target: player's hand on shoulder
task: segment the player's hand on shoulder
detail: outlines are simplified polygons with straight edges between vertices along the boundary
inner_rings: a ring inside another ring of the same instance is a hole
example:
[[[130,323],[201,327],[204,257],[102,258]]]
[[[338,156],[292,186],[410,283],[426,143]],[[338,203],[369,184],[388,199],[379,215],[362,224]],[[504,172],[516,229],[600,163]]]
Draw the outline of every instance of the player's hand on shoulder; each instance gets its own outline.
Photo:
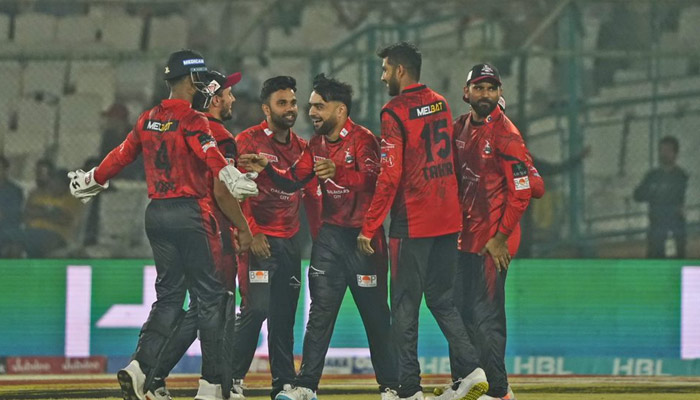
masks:
[[[335,176],[336,168],[334,163],[331,159],[322,159],[315,162],[314,167],[314,171],[319,179],[331,179]]]
[[[109,187],[109,181],[105,182],[104,185],[99,184],[94,178],[96,167],[89,170],[91,171],[86,172],[81,169],[68,172],[67,176],[70,180],[69,186],[71,194],[85,204],[91,200],[91,198],[95,196],[103,190]]]

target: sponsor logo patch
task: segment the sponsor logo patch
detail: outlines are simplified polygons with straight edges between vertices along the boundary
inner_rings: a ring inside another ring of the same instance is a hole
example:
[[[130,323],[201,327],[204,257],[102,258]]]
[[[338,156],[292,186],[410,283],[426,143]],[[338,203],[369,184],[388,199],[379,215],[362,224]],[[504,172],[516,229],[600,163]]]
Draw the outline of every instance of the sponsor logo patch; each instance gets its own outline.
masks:
[[[433,103],[425,105],[414,107],[409,110],[409,119],[415,119],[420,118],[435,114],[446,111],[447,109],[445,102],[440,100]]]
[[[517,162],[519,163],[512,164],[512,171],[514,178],[525,177],[529,176],[528,175],[528,169],[524,162]]]
[[[253,271],[249,271],[249,279],[250,283],[268,283],[269,281],[269,271],[255,270]]]
[[[204,60],[201,58],[194,58],[192,59],[186,59],[182,61],[183,66],[184,65],[203,64],[204,64]]]
[[[154,120],[146,120],[144,123],[143,129],[146,130],[160,132],[168,132],[177,130],[179,121],[166,121],[166,122]]]
[[[464,149],[466,147],[466,143],[463,141],[459,140],[455,140],[455,141],[457,148],[462,149]]]
[[[290,277],[289,286],[294,288],[297,289],[301,287],[301,283],[299,279],[297,277],[293,276],[291,278]]]
[[[528,189],[530,188],[529,179],[526,175],[525,177],[514,178],[515,189],[518,190],[523,190]]]
[[[309,265],[309,276],[312,277],[317,276],[321,276],[325,275],[325,271],[317,269],[313,265]]]
[[[357,282],[359,287],[376,287],[377,285],[377,275],[362,275],[358,274],[357,277]]]
[[[319,156],[314,156],[313,158],[315,163],[316,162],[321,161],[326,159],[325,157]]]
[[[278,162],[279,160],[277,156],[275,155],[262,152],[260,152],[259,155],[266,157],[269,161],[270,162]]]

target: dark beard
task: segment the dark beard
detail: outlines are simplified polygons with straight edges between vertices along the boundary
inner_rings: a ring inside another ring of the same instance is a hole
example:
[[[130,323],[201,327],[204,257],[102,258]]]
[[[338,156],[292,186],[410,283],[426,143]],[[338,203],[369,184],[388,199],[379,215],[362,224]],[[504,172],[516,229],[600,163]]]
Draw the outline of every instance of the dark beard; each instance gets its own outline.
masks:
[[[221,115],[221,120],[224,121],[228,121],[232,119],[232,115],[233,117],[232,111],[228,110],[222,110]]]
[[[469,103],[471,106],[473,111],[478,115],[483,118],[484,118],[491,114],[497,105],[497,102],[492,102],[489,100],[485,100],[483,99],[478,101]]]
[[[336,125],[337,121],[334,119],[330,118],[324,121],[323,121],[322,125],[317,128],[314,127],[314,130],[315,134],[320,135],[326,135],[330,133]]]
[[[294,126],[296,119],[297,115],[294,113],[290,113],[284,114],[287,115],[293,114],[294,118],[291,122],[285,119],[283,115],[275,114],[276,113],[271,113],[270,118],[274,125],[283,129],[288,129]]]
[[[391,96],[396,96],[400,94],[400,85],[398,81],[395,76],[392,76],[388,81],[388,94]]]

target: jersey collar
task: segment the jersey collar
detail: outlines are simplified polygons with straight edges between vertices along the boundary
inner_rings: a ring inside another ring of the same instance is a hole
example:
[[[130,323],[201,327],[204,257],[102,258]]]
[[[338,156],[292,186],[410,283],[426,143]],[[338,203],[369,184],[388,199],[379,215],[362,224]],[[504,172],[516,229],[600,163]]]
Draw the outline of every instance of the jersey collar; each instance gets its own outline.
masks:
[[[401,92],[402,94],[405,93],[413,92],[421,90],[427,87],[426,86],[426,85],[420,83],[417,83],[406,86]]]
[[[287,142],[285,143],[280,142],[274,139],[273,134],[274,136],[274,132],[269,128],[269,123],[268,125],[267,120],[265,120],[258,126],[262,129],[266,136],[272,139],[277,143],[284,144],[288,144],[292,142],[292,136],[296,133],[290,128],[289,132],[290,131]]]
[[[205,115],[210,122],[214,122],[219,124],[223,124],[223,122],[215,117],[211,114],[207,112]]]
[[[173,107],[184,107],[191,108],[191,103],[186,100],[182,99],[164,99],[160,102],[163,106],[168,108]]]
[[[345,124],[343,128],[340,132],[340,137],[343,138],[345,137],[351,132],[355,125],[355,123],[348,117]]]

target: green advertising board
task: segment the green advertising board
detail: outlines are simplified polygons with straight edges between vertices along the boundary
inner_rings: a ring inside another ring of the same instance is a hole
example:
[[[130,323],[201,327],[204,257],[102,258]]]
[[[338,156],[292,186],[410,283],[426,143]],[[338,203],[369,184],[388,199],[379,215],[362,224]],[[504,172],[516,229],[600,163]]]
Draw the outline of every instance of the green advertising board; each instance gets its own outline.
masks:
[[[697,363],[689,359],[700,358],[700,315],[693,310],[700,309],[700,274],[683,273],[700,271],[700,260],[515,260],[509,271],[507,286],[508,341],[507,353],[509,370],[525,373],[550,370],[571,373],[623,373],[637,370],[681,374],[700,373]],[[77,356],[98,355],[122,357],[133,353],[139,330],[155,297],[153,287],[155,273],[151,260],[8,260],[1,262],[0,356]],[[364,357],[367,353],[367,343],[362,324],[351,297],[348,292],[340,312],[331,345],[330,355]],[[444,339],[427,308],[423,307],[420,318],[419,353],[428,369],[443,370],[447,349]],[[304,278],[295,327],[295,352],[301,355],[301,345],[309,302],[306,282]],[[666,367],[656,365],[659,359]]]

